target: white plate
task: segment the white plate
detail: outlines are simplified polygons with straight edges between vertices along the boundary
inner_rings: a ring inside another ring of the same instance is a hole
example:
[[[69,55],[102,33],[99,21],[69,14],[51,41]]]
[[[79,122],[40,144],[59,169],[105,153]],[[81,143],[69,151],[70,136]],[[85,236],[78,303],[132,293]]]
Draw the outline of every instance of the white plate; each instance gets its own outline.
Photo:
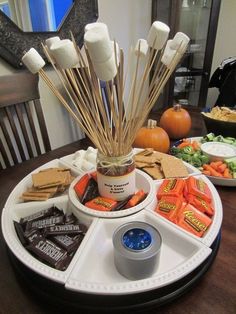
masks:
[[[204,175],[199,175],[208,185],[211,191],[214,200],[215,212],[211,226],[203,238],[199,238],[191,234],[168,221],[154,212],[156,204],[156,192],[161,183],[153,181],[148,175],[142,173],[139,177],[145,176],[146,181],[152,191],[152,196],[144,208],[135,213],[129,213],[124,217],[109,219],[106,217],[97,218],[72,206],[67,195],[43,202],[15,203],[15,197],[19,194],[15,193],[12,197],[14,202],[8,202],[3,210],[1,221],[3,236],[8,246],[15,256],[30,269],[42,276],[59,283],[64,284],[66,288],[85,293],[117,295],[147,291],[162,287],[181,279],[201,264],[211,253],[210,247],[218,235],[221,226],[222,218],[222,205],[218,194],[215,188]],[[78,217],[80,221],[89,227],[85,237],[72,260],[66,271],[63,272],[52,268],[46,265],[35,258],[22,246],[15,231],[13,220],[19,221],[20,218],[33,213],[52,206],[53,204],[66,211],[70,210]],[[160,232],[163,239],[163,246],[161,252],[160,264],[155,273],[150,277],[146,279],[135,281],[130,281],[119,274],[116,269],[113,262],[112,235],[117,226],[127,222],[136,220],[144,221],[154,225]],[[25,185],[25,177],[16,187],[16,191],[21,191]],[[53,166],[58,163],[58,159],[48,164],[44,165],[43,167]]]
[[[112,218],[122,217],[126,216],[131,215],[141,210],[151,203],[155,196],[155,187],[151,178],[151,177],[142,171],[136,169],[136,190],[144,189],[142,190],[149,195],[145,198],[142,202],[135,206],[130,208],[118,211],[102,211],[94,210],[83,205],[79,200],[75,193],[74,188],[75,184],[79,181],[81,177],[76,178],[72,183],[69,189],[69,199],[76,209],[88,215],[95,216],[95,217]]]
[[[214,185],[223,186],[236,187],[236,179],[228,179],[219,177],[211,176],[207,176],[208,178]],[[201,141],[202,137],[193,137],[188,139],[193,140],[195,140],[199,142]]]

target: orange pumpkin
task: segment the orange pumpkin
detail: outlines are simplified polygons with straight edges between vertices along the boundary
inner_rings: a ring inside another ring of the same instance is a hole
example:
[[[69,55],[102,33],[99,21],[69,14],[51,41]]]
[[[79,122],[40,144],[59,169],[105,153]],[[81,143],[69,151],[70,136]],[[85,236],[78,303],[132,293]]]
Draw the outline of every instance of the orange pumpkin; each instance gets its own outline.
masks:
[[[171,139],[179,139],[183,138],[187,136],[191,128],[191,118],[187,110],[183,109],[180,104],[176,104],[171,108],[165,110],[161,117],[160,121],[160,125],[168,134]]]
[[[157,126],[157,122],[154,120],[148,120],[148,124],[147,127],[142,127],[138,132],[136,136],[135,140],[133,144],[134,147],[143,148],[155,148],[153,149],[160,152],[167,153],[169,150],[170,146],[170,142],[169,137],[165,130]]]

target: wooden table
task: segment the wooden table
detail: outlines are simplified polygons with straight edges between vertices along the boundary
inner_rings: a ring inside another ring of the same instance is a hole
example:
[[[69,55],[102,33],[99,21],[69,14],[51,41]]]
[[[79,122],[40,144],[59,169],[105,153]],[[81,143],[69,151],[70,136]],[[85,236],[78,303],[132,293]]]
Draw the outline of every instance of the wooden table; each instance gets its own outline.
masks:
[[[201,314],[205,313],[224,314],[236,314],[236,215],[235,211],[236,197],[236,189],[228,187],[216,187],[223,203],[223,211],[222,238],[218,254],[212,265],[208,271],[193,289],[173,302],[160,308],[155,308],[144,310],[137,313],[192,313]],[[8,251],[1,232],[0,251],[0,313],[8,314],[15,313],[19,314],[48,313],[69,313],[68,309],[47,304],[41,299],[37,295],[33,296],[24,282],[17,277],[8,255]],[[72,153],[79,149],[85,148],[88,144],[88,140],[81,140],[55,150],[36,158],[0,172],[0,208],[3,208],[9,194],[18,182],[34,169],[49,161]],[[192,112],[192,117],[193,125],[190,136],[200,136],[206,133],[204,124],[198,112]],[[89,313],[83,310],[78,313]],[[155,113],[151,118],[155,118]]]

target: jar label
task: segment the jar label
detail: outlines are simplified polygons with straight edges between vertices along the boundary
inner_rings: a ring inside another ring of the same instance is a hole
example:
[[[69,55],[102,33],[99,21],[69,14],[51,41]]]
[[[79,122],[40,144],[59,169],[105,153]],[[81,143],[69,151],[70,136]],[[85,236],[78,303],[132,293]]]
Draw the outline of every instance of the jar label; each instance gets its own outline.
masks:
[[[97,178],[99,193],[101,196],[111,198],[118,201],[123,200],[129,196],[135,193],[135,170],[132,170],[134,171],[128,173],[128,174],[120,176],[108,176],[101,174],[98,170],[97,173]]]

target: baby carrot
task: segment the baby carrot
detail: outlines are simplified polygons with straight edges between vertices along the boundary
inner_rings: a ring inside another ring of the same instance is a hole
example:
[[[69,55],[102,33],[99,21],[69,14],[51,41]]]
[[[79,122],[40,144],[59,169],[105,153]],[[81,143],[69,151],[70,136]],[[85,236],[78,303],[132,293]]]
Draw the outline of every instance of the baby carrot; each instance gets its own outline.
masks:
[[[211,174],[209,170],[203,170],[202,173],[208,176],[212,175]]]
[[[187,141],[184,141],[178,145],[177,148],[183,148],[187,146],[191,146],[191,143]]]
[[[194,150],[198,150],[199,148],[200,147],[198,142],[197,141],[193,141],[192,144],[192,146]]]
[[[218,170],[219,172],[224,173],[224,172],[227,167],[227,166],[224,162],[222,165],[218,166]]]
[[[211,162],[210,165],[211,167],[217,171],[218,171],[218,167],[222,165],[224,163],[221,161],[214,161],[216,162]]]
[[[222,174],[217,171],[213,168],[211,168],[213,167],[207,164],[204,164],[203,167],[204,169],[210,171],[211,176],[223,177],[222,176]]]
[[[227,168],[224,170],[223,177],[226,178],[232,178],[232,175],[230,173],[229,168]]]

